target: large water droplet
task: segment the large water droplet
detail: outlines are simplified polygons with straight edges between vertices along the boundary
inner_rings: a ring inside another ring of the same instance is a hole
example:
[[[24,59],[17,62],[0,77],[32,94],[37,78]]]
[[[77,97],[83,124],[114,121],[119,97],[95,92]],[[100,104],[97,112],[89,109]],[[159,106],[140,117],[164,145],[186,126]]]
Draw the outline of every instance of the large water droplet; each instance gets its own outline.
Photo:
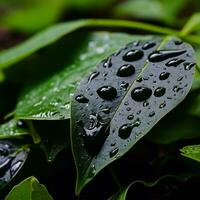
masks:
[[[155,46],[157,44],[153,42],[147,42],[143,45],[142,49],[145,50],[149,49]]]
[[[186,70],[190,70],[197,64],[193,63],[187,62],[185,63],[184,64],[184,69]]]
[[[133,62],[131,61],[136,61],[142,58],[144,54],[143,51],[139,50],[132,50],[128,51],[123,57],[123,60],[126,61]]]
[[[95,78],[99,75],[99,72],[92,72],[89,77],[88,79],[88,83],[89,83]]]
[[[171,67],[176,67],[181,64],[181,63],[185,61],[186,60],[180,59],[173,59],[166,63],[166,66],[170,67],[173,66]]]
[[[134,127],[133,124],[125,124],[121,126],[119,130],[119,133],[118,134],[121,139],[126,139],[130,137],[133,127]]]
[[[75,98],[75,100],[79,102],[80,103],[88,103],[89,102],[89,98],[88,100],[84,95],[80,94],[81,95],[77,95]]]
[[[117,91],[114,87],[110,86],[104,86],[102,87],[97,90],[97,94],[103,99],[109,100],[113,100],[117,95]]]
[[[117,154],[119,150],[120,149],[116,148],[112,150],[111,150],[109,154],[110,158],[111,158]]]
[[[123,65],[119,68],[117,72],[117,76],[121,77],[125,77],[133,75],[135,73],[135,69],[133,65],[129,64],[124,64],[126,65]]]
[[[186,52],[185,50],[158,50],[160,51],[156,51],[150,54],[148,58],[150,62],[160,62],[170,58],[178,56]]]
[[[170,73],[166,72],[162,72],[159,77],[160,80],[165,80],[169,77]]]
[[[138,87],[134,89],[133,89],[131,93],[131,97],[134,98],[132,99],[139,102],[147,100],[152,94],[152,90],[150,88],[144,87]]]
[[[163,96],[165,94],[166,90],[166,89],[162,87],[158,87],[154,92],[154,96],[159,97]]]

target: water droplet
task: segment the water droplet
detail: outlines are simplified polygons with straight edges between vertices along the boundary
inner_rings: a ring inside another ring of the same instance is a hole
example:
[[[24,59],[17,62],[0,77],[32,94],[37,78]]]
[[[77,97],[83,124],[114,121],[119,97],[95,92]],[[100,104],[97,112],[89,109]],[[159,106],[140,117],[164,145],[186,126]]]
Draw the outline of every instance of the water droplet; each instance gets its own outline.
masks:
[[[133,120],[134,119],[134,115],[130,114],[132,115],[128,115],[127,119],[129,120]]]
[[[75,98],[75,100],[79,102],[80,103],[88,103],[89,102],[89,98],[88,100],[84,95],[80,94],[81,95],[77,95]]]
[[[149,117],[153,117],[155,114],[154,110],[153,112],[152,110],[149,114]]]
[[[164,108],[166,106],[166,102],[164,102],[160,104],[159,108]]]
[[[109,154],[110,158],[111,158],[117,154],[119,150],[120,149],[116,148],[112,150],[112,152],[111,150]]]
[[[184,63],[184,69],[188,71],[188,70],[192,70],[190,69],[192,68],[197,64],[193,63],[188,62]]]
[[[143,79],[144,80],[149,80],[149,77],[148,76],[144,76]]]
[[[147,107],[149,104],[149,102],[145,101],[143,104],[144,107]]]
[[[143,78],[142,80],[142,77],[139,77],[135,80],[138,82],[142,82]]]
[[[131,111],[131,108],[129,107],[126,108],[127,111]]]
[[[125,77],[133,75],[135,73],[135,69],[133,65],[129,64],[124,64],[126,65],[123,65],[119,68],[117,72],[117,76],[121,77]]]
[[[125,89],[125,91],[126,91],[129,85],[129,83],[123,81],[120,85],[120,87]]]
[[[13,164],[12,165],[10,169],[11,176],[14,176],[21,166],[23,162],[23,161],[20,160],[18,161]]]
[[[141,112],[141,110],[138,110],[136,114],[139,115]]]
[[[88,79],[88,83],[89,83],[95,78],[99,75],[99,72],[92,72],[89,77]]]
[[[150,62],[160,62],[170,58],[178,56],[186,52],[185,50],[158,50],[160,51],[156,51],[150,54],[148,58]]]
[[[165,80],[169,77],[170,73],[166,72],[162,72],[159,77],[160,80]]]
[[[103,75],[105,78],[108,74],[109,73],[104,73]]]
[[[184,42],[180,40],[179,40],[175,40],[174,43],[176,45],[180,45]]]
[[[97,94],[103,99],[109,100],[113,100],[117,95],[117,91],[114,87],[110,86],[104,86],[102,87],[97,90]]]
[[[139,50],[132,50],[128,51],[123,57],[123,60],[126,61],[133,62],[131,61],[136,61],[142,58],[144,54],[143,51]]]
[[[152,94],[152,90],[150,88],[144,87],[138,87],[134,89],[133,89],[131,93],[131,97],[134,98],[132,99],[139,102],[147,100]]]
[[[118,134],[121,139],[127,139],[129,137],[131,133],[133,128],[133,124],[125,124],[121,126],[119,130],[119,133]]]
[[[111,145],[111,146],[115,146],[116,144],[116,142],[112,142]]]
[[[163,96],[165,94],[166,90],[166,89],[162,87],[158,87],[154,92],[154,96],[159,97]]]
[[[186,60],[180,59],[176,59],[178,58],[174,59],[173,59],[166,63],[166,66],[171,67],[169,66],[176,67],[180,64]]]
[[[174,92],[178,92],[183,88],[181,88],[178,86],[174,86],[173,89]]]
[[[12,160],[12,158],[10,157],[3,157],[0,161],[0,176],[4,175],[6,171],[10,168],[10,164]]]
[[[27,128],[27,124],[22,120],[18,120],[17,123],[17,127],[21,128],[25,128],[23,129]]]
[[[105,113],[105,114],[109,114],[110,112],[110,108],[108,107],[105,108],[101,111]]]
[[[96,169],[94,163],[91,168],[93,170],[91,171],[92,173],[93,176],[96,172]]]
[[[111,57],[110,57],[103,63],[103,67],[108,68],[110,68],[112,66]]]
[[[133,127],[137,127],[141,124],[141,120],[140,122],[139,118],[133,123]]]
[[[153,42],[147,42],[143,45],[142,49],[145,50],[149,49],[155,46],[157,44]]]
[[[124,105],[129,105],[129,103],[130,102],[126,101],[125,100]]]
[[[179,81],[180,81],[184,78],[182,77],[180,77],[176,80]]]

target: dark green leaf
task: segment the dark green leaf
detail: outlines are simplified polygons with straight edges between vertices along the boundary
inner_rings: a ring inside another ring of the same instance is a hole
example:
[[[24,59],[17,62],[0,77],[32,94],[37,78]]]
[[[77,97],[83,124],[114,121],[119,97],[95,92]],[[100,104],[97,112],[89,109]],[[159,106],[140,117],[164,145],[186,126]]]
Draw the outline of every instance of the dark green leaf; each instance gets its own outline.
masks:
[[[0,188],[4,187],[5,185],[9,183],[18,172],[21,168],[26,160],[29,152],[29,148],[28,147],[23,145],[20,141],[14,140],[0,140]]]
[[[122,156],[141,138],[165,115],[183,100],[191,88],[194,71],[194,52],[190,45],[185,43],[181,43],[176,39],[169,37],[164,39],[156,38],[148,41],[136,41],[129,44],[97,65],[97,69],[81,82],[76,91],[72,102],[71,113],[72,124],[71,139],[72,147],[78,175],[76,189],[76,193],[79,194],[82,188],[102,169],[110,163]]]
[[[76,52],[76,55],[70,55],[74,57],[68,64],[63,71],[56,74],[38,85],[34,86],[31,90],[21,97],[14,112],[16,118],[27,119],[49,119],[53,120],[64,119],[70,118],[70,96],[74,91],[77,84],[82,78],[85,75],[92,71],[98,62],[106,56],[112,53],[128,42],[135,39],[140,39],[141,36],[118,33],[99,32],[90,34],[89,34],[84,44],[80,50]],[[147,39],[151,38],[151,36],[146,36]]]
[[[200,162],[200,145],[193,145],[189,146],[186,146],[181,149],[180,150],[182,155],[186,157],[190,158],[199,162]]]
[[[14,187],[10,192],[5,199],[6,200],[54,200],[48,192],[45,186],[39,183],[37,179],[34,177],[29,177]]]
[[[2,139],[16,137],[24,135],[28,135],[29,133],[27,129],[27,126],[25,122],[19,120],[13,119],[11,120],[6,123],[1,125],[0,128],[0,139]]]

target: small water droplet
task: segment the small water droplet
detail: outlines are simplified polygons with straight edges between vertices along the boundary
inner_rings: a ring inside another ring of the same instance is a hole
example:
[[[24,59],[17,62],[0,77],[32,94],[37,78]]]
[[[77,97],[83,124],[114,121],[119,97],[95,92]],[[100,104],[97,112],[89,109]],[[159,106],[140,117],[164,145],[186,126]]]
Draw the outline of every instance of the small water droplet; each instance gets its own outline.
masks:
[[[170,58],[178,56],[186,52],[185,50],[158,50],[160,51],[156,51],[152,53],[148,56],[149,61],[152,62],[160,62]]]
[[[166,102],[164,102],[160,104],[159,108],[164,108],[166,106]]]
[[[110,86],[104,86],[102,87],[97,90],[97,94],[103,99],[109,100],[113,100],[117,95],[117,91],[114,87]]]
[[[131,95],[132,99],[139,102],[147,100],[152,94],[152,90],[150,88],[144,87],[138,87],[134,89],[133,89],[131,93]]]
[[[145,101],[143,104],[144,107],[147,107],[149,104],[149,102]]]
[[[139,77],[135,80],[138,82],[142,82],[143,78],[142,80],[142,77]]]
[[[107,107],[103,109],[102,112],[106,113],[104,114],[109,114],[110,112],[110,107]]]
[[[131,61],[136,61],[142,58],[144,54],[143,51],[139,50],[132,50],[128,51],[123,57],[123,60],[126,61],[133,62]]]
[[[183,88],[181,88],[178,86],[174,86],[173,89],[174,92],[178,92]]]
[[[143,45],[142,49],[145,50],[149,49],[155,46],[157,44],[153,42],[147,42]]]
[[[127,111],[131,111],[131,108],[129,107],[126,108]]]
[[[129,105],[129,103],[130,102],[126,101],[125,100],[124,105]]]
[[[152,110],[149,114],[149,117],[153,117],[155,114],[154,110],[153,112]]]
[[[194,63],[193,63],[188,62],[184,63],[184,69],[187,70],[187,71],[192,69],[196,64]]]
[[[179,40],[175,40],[174,43],[176,45],[180,45],[184,42],[180,40]]]
[[[126,91],[129,85],[129,83],[125,82],[124,80],[120,85],[120,87],[124,89]]]
[[[162,72],[159,77],[160,80],[165,80],[169,77],[170,73],[166,72]]]
[[[112,150],[111,150],[109,154],[110,158],[114,157],[118,152],[119,150],[120,149],[116,148]]]
[[[173,66],[171,67],[176,67],[181,64],[181,63],[185,61],[186,60],[180,59],[176,59],[178,58],[174,59],[173,59],[166,63],[166,66],[170,67]]]
[[[180,81],[184,78],[182,77],[180,77],[176,80],[179,81]]]
[[[17,123],[17,127],[21,128],[25,128],[23,129],[27,128],[27,124],[22,120],[18,120]]]
[[[166,90],[166,89],[162,87],[158,87],[154,92],[154,96],[159,97],[163,96],[165,94]]]
[[[129,64],[125,64],[123,65],[119,68],[117,72],[117,76],[121,77],[125,77],[133,75],[135,73],[135,69],[133,65]]]
[[[23,162],[22,160],[19,160],[13,164],[12,165],[10,169],[11,176],[14,176],[21,166]]]
[[[99,72],[92,72],[89,77],[88,79],[88,83],[89,83],[95,78],[99,75]]]
[[[141,110],[138,110],[136,114],[139,115],[141,112]]]
[[[144,76],[143,79],[144,80],[149,80],[149,77],[148,76]]]
[[[133,120],[134,119],[134,115],[130,114],[132,115],[128,115],[127,119],[129,120]]]
[[[81,95],[77,95],[75,98],[75,100],[79,102],[80,103],[88,103],[89,102],[89,98],[88,100],[84,95],[80,94]]]
[[[111,146],[115,146],[116,144],[116,142],[112,142],[111,145]]]
[[[106,68],[110,68],[112,66],[111,57],[110,57],[103,63],[103,67]]]

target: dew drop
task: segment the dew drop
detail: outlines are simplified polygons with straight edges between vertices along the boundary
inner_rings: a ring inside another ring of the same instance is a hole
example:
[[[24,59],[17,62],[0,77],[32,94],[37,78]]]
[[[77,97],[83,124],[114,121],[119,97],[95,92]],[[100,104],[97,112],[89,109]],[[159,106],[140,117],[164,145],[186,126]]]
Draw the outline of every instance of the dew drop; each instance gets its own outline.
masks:
[[[187,62],[185,63],[184,64],[184,69],[187,70],[187,71],[192,69],[196,64],[195,63],[191,63]]]
[[[120,87],[124,89],[126,91],[129,85],[129,83],[123,81],[120,85]]]
[[[114,157],[118,152],[119,150],[120,149],[116,148],[112,150],[112,152],[111,150],[109,154],[110,158]]]
[[[160,104],[159,108],[161,108],[161,109],[165,107],[166,106],[166,102],[164,102]]]
[[[117,72],[117,76],[121,77],[125,77],[133,75],[135,73],[135,69],[133,65],[129,64],[124,64],[126,65],[123,65],[119,68]]]
[[[143,45],[142,49],[145,50],[149,49],[155,46],[157,44],[153,42],[147,42]]]
[[[181,63],[185,61],[186,60],[180,59],[173,59],[166,63],[166,66],[170,67],[173,66],[171,67],[176,67],[181,64]]]
[[[158,87],[154,92],[154,96],[159,97],[163,96],[165,94],[166,90],[166,89],[162,87]]]
[[[14,176],[17,171],[18,171],[21,166],[23,162],[23,161],[20,160],[18,161],[13,164],[12,165],[10,169],[11,176]]]
[[[142,80],[142,77],[139,77],[135,80],[138,82],[142,82],[143,78]]]
[[[143,104],[144,107],[147,107],[149,104],[149,102],[145,101]]]
[[[88,103],[89,102],[89,98],[88,100],[84,95],[80,94],[81,95],[77,95],[75,98],[75,100],[79,102],[80,103]]]
[[[132,90],[131,95],[132,99],[139,102],[147,100],[152,94],[152,90],[150,88],[144,87],[138,87]]]
[[[165,80],[169,77],[170,73],[166,72],[162,72],[159,77],[160,80]]]
[[[89,83],[95,78],[99,75],[99,72],[92,72],[89,77],[88,79],[88,83]]]
[[[103,63],[103,67],[106,68],[110,68],[112,66],[111,57],[110,57]]]
[[[158,50],[160,51],[156,51],[150,54],[148,58],[150,62],[160,62],[165,60],[171,58],[178,56],[186,52],[185,50]]]
[[[136,61],[142,58],[144,54],[143,51],[139,50],[132,50],[128,51],[123,57],[123,60],[126,61],[133,62],[131,61]]]
[[[132,115],[128,115],[127,119],[129,120],[133,120],[134,119],[134,115],[130,114]]]
[[[105,113],[105,114],[109,114],[110,112],[110,108],[108,107],[105,108],[101,111]]]
[[[126,108],[127,111],[131,111],[131,108],[129,107]]]
[[[110,86],[104,86],[102,87],[97,90],[97,94],[103,99],[109,100],[113,100],[117,95],[117,91],[114,87]]]
[[[149,117],[153,117],[155,114],[154,110],[153,112],[152,110],[149,114]]]
[[[178,86],[174,86],[173,89],[174,92],[178,92],[183,88],[181,88]]]
[[[17,127],[22,128],[27,128],[27,124],[22,120],[18,120],[17,123]]]
[[[121,126],[119,130],[119,133],[118,134],[121,139],[126,139],[130,137],[133,127],[133,124],[125,124]]]
[[[179,40],[175,40],[174,43],[176,45],[180,45],[184,42],[180,40]]]

